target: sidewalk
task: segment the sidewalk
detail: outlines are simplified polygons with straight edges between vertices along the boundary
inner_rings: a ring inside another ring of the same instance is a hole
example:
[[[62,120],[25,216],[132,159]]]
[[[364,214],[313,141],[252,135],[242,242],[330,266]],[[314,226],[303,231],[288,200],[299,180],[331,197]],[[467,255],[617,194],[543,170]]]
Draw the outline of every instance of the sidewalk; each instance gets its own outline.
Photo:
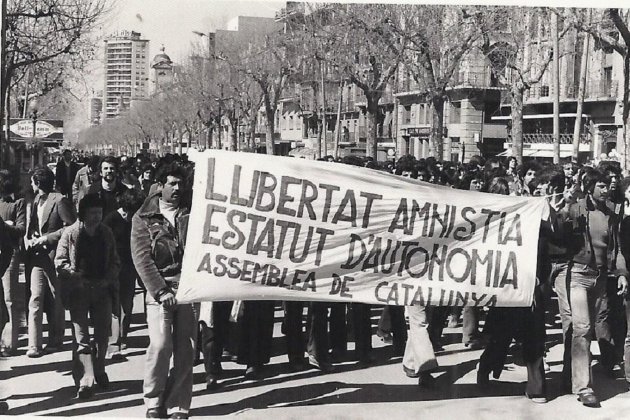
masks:
[[[373,367],[359,369],[353,361],[338,364],[335,374],[322,374],[314,369],[289,374],[284,342],[278,319],[282,314],[277,311],[271,362],[265,379],[259,382],[243,381],[244,366],[224,361],[225,377],[219,381],[224,385],[212,394],[206,391],[203,364],[195,366],[192,416],[218,416],[246,418],[303,419],[327,418],[344,419],[392,419],[418,417],[441,419],[606,419],[625,419],[630,412],[630,392],[625,391],[623,379],[612,379],[605,377],[595,362],[594,368],[596,393],[602,401],[602,409],[589,409],[579,404],[573,395],[560,395],[562,346],[558,343],[551,348],[547,358],[552,370],[547,374],[550,402],[541,405],[533,403],[523,396],[526,374],[519,357],[510,356],[499,381],[491,381],[491,387],[483,390],[476,385],[476,365],[481,351],[467,351],[461,343],[461,328],[445,329],[445,351],[438,355],[440,367],[434,375],[437,379],[437,387],[433,390],[420,389],[415,380],[406,377],[402,371],[400,357],[390,358],[393,350],[373,334],[374,354],[378,360]],[[134,317],[125,361],[110,362],[107,369],[111,382],[110,389],[86,401],[77,400],[70,372],[71,362],[69,328],[63,351],[36,359],[25,357],[25,336],[21,338],[20,355],[9,359],[0,359],[0,383],[9,396],[10,415],[83,416],[114,417],[144,417],[145,411],[142,398],[142,382],[146,348],[148,341],[146,325],[139,323],[143,316],[137,312]],[[549,340],[559,340],[559,330],[549,330]],[[142,311],[141,299],[137,295],[135,311]]]

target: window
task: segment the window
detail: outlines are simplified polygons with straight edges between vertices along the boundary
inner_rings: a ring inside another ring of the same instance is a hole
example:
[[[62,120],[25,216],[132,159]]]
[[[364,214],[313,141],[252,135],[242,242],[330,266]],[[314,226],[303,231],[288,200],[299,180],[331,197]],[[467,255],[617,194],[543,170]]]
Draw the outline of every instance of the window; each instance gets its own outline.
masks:
[[[451,102],[450,112],[449,117],[449,122],[454,124],[458,124],[461,123],[461,102]]]
[[[403,107],[403,124],[410,124],[411,122],[411,107],[410,105],[406,105],[404,106]]]

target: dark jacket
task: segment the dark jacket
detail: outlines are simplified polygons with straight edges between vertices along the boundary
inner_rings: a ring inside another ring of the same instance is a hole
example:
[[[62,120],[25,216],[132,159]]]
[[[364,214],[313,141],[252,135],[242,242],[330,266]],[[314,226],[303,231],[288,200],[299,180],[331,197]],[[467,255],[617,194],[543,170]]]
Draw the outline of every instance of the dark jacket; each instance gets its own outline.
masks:
[[[72,199],[72,191],[73,185],[76,175],[80,168],[77,163],[71,161],[69,165],[70,169],[70,173],[68,177],[67,166],[64,160],[60,159],[56,166],[55,173],[55,182],[56,190],[67,197]]]
[[[68,296],[71,291],[80,288],[87,286],[77,271],[77,244],[79,236],[81,232],[81,223],[77,220],[74,224],[65,229],[57,246],[54,262],[64,295]],[[91,286],[104,289],[112,288],[118,291],[118,277],[120,269],[120,261],[117,253],[115,240],[112,232],[106,225],[101,224],[98,229],[104,240],[105,250],[105,271],[101,279],[91,279]]]
[[[565,222],[565,243],[568,244],[567,249],[567,257],[570,262],[577,256],[590,256],[586,258],[593,261],[589,231],[589,222],[588,212],[595,210],[594,205],[587,197],[579,200],[575,203],[570,205],[567,211],[567,218]],[[608,210],[608,220],[607,233],[608,237],[607,258],[607,270],[611,273],[618,276],[622,275],[628,277],[628,270],[626,266],[626,262],[620,248],[620,231],[621,213],[616,210],[617,205],[611,202],[607,202]]]
[[[24,235],[26,231],[26,205],[24,199],[14,199],[6,197],[8,198],[0,198],[0,217],[6,221],[14,222],[11,226],[5,224],[5,232],[6,236],[3,241],[2,246],[10,246],[15,249],[19,244],[20,240]]]
[[[168,287],[175,287],[178,282],[186,239],[186,235],[188,224],[189,208],[179,208],[175,218],[175,228],[170,224],[160,212],[159,207],[160,192],[148,197],[132,219],[131,250],[133,261],[139,276],[150,295],[157,300],[158,293]]]
[[[114,189],[110,195],[106,193],[102,186],[102,181],[99,179],[90,185],[87,192],[89,194],[97,194],[104,200],[103,215],[104,217],[110,213],[117,210],[120,206],[118,202],[118,197],[128,188],[118,180],[117,181]]]

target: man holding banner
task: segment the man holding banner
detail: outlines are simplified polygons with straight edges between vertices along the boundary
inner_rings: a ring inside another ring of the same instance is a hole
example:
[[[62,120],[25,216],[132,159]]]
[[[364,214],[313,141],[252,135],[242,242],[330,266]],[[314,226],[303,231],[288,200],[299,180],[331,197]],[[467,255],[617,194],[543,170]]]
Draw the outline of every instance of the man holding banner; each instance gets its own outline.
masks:
[[[147,289],[146,308],[148,329],[150,341],[148,348],[144,382],[144,397],[147,408],[146,418],[163,418],[168,415],[172,418],[187,418],[192,396],[193,377],[192,373],[195,351],[198,305],[177,302],[175,296],[180,282],[181,266],[188,223],[189,209],[182,204],[186,174],[183,168],[173,163],[160,168],[157,178],[160,191],[148,197],[132,220],[131,249],[133,260],[141,280]],[[171,356],[175,362],[169,375]]]

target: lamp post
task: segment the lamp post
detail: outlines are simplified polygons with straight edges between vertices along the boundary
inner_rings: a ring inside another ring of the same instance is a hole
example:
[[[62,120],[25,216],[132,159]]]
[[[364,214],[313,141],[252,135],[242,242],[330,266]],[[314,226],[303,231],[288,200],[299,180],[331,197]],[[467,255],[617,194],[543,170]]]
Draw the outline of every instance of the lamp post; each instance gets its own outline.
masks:
[[[37,99],[33,99],[29,106],[32,123],[32,146],[30,151],[31,163],[31,169],[35,168],[35,154],[33,149],[35,148],[37,135],[36,130],[37,123],[38,119],[38,104]]]

